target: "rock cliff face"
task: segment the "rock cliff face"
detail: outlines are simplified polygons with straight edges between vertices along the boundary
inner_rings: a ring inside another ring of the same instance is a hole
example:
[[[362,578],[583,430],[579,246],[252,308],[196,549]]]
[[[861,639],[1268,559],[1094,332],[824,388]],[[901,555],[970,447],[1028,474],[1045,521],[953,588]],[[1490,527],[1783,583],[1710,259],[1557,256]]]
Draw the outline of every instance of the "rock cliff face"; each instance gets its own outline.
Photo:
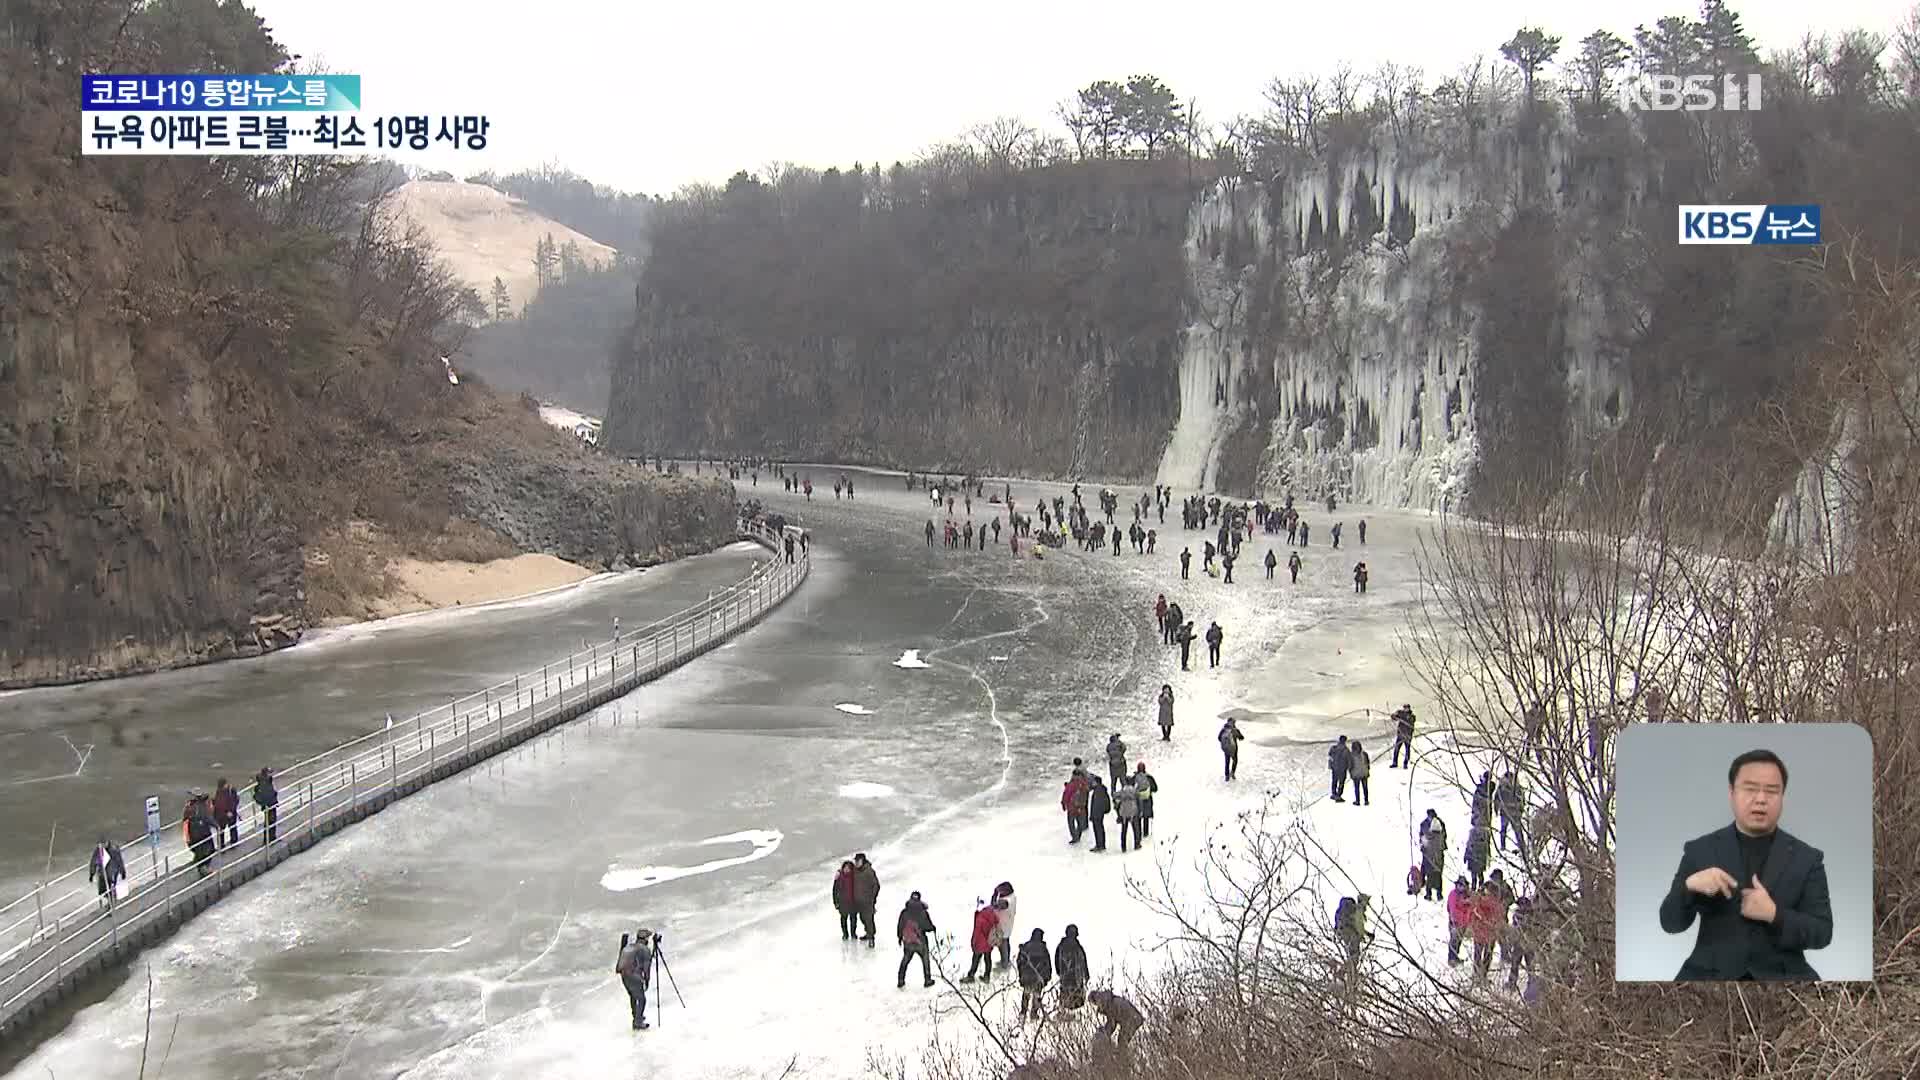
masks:
[[[309,622],[309,547],[351,520],[371,521],[402,544],[429,543],[453,529],[607,568],[651,562],[727,542],[733,535],[732,489],[724,483],[674,479],[588,453],[519,400],[500,397],[476,379],[450,386],[439,363],[429,293],[441,287],[418,250],[381,241],[361,254],[411,271],[399,288],[349,297],[328,277],[299,278],[316,260],[282,249],[288,237],[246,215],[244,200],[203,194],[218,170],[193,158],[100,162],[51,149],[72,137],[71,81],[49,74],[23,111],[0,115],[0,688],[77,681],[259,653],[297,641]]]
[[[239,385],[199,363],[175,342],[142,340],[127,327],[83,323],[49,309],[27,310],[16,280],[0,269],[0,686],[59,681],[249,654],[295,640],[303,628],[302,549],[293,522],[254,465],[250,434],[272,419]]]
[[[1087,475],[1272,497],[1287,493],[1441,510],[1500,507],[1644,475],[1658,454],[1702,455],[1728,463],[1721,476],[1696,482],[1786,491],[1801,460],[1746,439],[1768,404],[1787,400],[1826,317],[1812,289],[1791,279],[1782,249],[1682,248],[1674,244],[1675,203],[1767,201],[1766,191],[1831,189],[1834,170],[1779,131],[1707,132],[1742,147],[1703,167],[1718,151],[1676,114],[1645,123],[1613,113],[1575,116],[1546,106],[1474,120],[1347,123],[1258,177],[1197,170],[1187,162],[1092,162],[964,178],[858,175],[855,207],[824,215],[804,193],[764,196],[742,179],[704,204],[662,209],[633,331],[616,362],[606,432],[613,446],[648,452],[742,452],[925,468]]]
[[[1608,335],[1637,318],[1633,295],[1611,278],[1620,255],[1612,243],[1635,229],[1644,186],[1628,169],[1583,163],[1573,135],[1543,130],[1529,145],[1514,130],[1486,131],[1464,151],[1415,150],[1379,131],[1271,182],[1221,179],[1196,200],[1185,246],[1195,320],[1183,332],[1179,363],[1180,406],[1156,479],[1184,488],[1338,495],[1375,504],[1443,509],[1459,506],[1485,454],[1531,455],[1553,463],[1613,432],[1632,407],[1626,348]],[[1532,185],[1543,204],[1521,215],[1502,209],[1499,198]]]

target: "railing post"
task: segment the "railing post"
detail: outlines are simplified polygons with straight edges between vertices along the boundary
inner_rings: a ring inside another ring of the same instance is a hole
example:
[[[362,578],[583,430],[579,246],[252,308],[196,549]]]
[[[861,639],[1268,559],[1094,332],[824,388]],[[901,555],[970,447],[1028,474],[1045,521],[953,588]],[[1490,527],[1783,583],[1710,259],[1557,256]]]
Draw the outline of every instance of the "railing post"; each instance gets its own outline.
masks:
[[[357,811],[357,766],[355,762],[350,761],[346,763],[349,770],[350,790],[350,808]]]
[[[307,817],[307,823],[310,839],[315,835],[314,806],[314,781],[308,780],[306,787],[306,802],[305,806]]]

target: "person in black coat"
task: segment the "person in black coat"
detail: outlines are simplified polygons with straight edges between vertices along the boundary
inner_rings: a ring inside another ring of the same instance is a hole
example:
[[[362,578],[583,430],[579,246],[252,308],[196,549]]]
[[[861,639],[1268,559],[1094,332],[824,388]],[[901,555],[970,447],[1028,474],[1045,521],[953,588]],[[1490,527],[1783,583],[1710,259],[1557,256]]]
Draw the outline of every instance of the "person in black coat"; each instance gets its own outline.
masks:
[[[1088,807],[1089,811],[1088,822],[1094,834],[1094,844],[1090,850],[1097,852],[1106,850],[1104,818],[1113,810],[1111,796],[1104,782],[1098,775],[1094,774],[1089,777],[1090,786]]]
[[[253,800],[264,816],[264,842],[269,844],[277,841],[277,825],[279,796],[271,767],[262,767],[254,779]]]
[[[1052,961],[1043,930],[1036,928],[1028,941],[1021,946],[1016,957],[1016,969],[1022,992],[1020,1017],[1024,1020],[1031,1016],[1037,1019],[1043,1013],[1043,992],[1053,977]]]
[[[1753,750],[1736,757],[1729,770],[1729,793],[1734,823],[1687,842],[1671,886],[1659,909],[1661,927],[1669,934],[1685,932],[1698,917],[1701,926],[1692,952],[1674,980],[1817,980],[1821,977],[1805,958],[1805,951],[1825,948],[1833,937],[1833,918],[1823,853],[1778,828],[1788,778],[1786,765],[1769,750]]]
[[[856,853],[854,860],[853,896],[855,909],[864,932],[861,938],[871,948],[875,946],[876,936],[875,912],[881,885],[877,872],[864,853]]]
[[[1065,929],[1063,939],[1055,950],[1054,969],[1059,981],[1059,997],[1062,1008],[1069,1010],[1077,1009],[1085,1002],[1087,989],[1090,979],[1090,970],[1086,952],[1078,937],[1077,925],[1069,924]]]

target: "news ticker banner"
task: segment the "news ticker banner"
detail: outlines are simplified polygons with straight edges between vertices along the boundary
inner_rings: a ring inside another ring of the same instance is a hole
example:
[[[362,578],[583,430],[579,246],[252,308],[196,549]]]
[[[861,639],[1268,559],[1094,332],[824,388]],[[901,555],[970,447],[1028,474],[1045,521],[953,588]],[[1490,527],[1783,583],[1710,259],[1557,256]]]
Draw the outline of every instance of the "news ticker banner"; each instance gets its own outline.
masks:
[[[82,154],[87,155],[366,155],[413,151],[486,149],[491,122],[486,115],[420,112],[361,112],[361,77],[356,75],[260,75],[145,74],[139,75],[82,75]]]

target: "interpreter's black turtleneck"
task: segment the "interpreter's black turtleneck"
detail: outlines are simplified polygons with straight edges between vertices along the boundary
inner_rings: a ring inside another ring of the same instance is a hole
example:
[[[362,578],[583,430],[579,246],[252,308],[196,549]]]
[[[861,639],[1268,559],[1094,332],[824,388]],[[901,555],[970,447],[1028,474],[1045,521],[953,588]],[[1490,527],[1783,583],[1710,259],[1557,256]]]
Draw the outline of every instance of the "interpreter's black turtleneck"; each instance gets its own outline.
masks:
[[[1774,842],[1776,833],[1772,831],[1758,836],[1748,834],[1736,829],[1743,858],[1745,872],[1740,883],[1742,887],[1749,887],[1753,879],[1761,874]]]

